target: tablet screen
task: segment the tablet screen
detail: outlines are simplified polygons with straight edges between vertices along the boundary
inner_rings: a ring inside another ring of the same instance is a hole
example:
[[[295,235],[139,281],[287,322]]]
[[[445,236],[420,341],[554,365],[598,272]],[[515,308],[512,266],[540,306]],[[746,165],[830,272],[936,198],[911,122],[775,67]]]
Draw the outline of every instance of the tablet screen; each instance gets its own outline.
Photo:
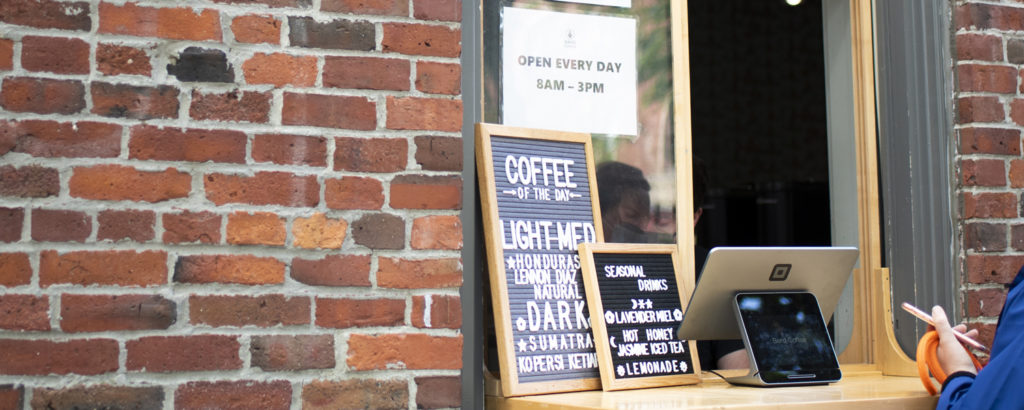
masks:
[[[753,354],[760,378],[766,383],[824,383],[838,380],[841,375],[831,340],[816,299],[811,293],[803,292],[788,293],[740,293],[736,295],[736,307],[741,324],[745,330],[745,341]]]

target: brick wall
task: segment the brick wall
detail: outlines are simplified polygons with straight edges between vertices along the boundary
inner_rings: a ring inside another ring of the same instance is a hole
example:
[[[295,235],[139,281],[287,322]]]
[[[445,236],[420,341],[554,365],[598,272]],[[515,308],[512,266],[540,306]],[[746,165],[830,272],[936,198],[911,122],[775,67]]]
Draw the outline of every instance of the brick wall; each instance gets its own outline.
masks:
[[[142,0],[1,0],[0,5],[0,408],[351,408],[456,407],[460,405],[461,333],[461,177],[460,2],[456,0]]]
[[[963,267],[962,298],[963,313],[972,328],[979,329],[982,341],[990,345],[1006,293],[1006,287],[1024,264],[1024,200],[1021,190],[1024,186],[1024,158],[1021,151],[1021,131],[1024,127],[1024,39],[1020,34],[1024,27],[1024,6],[1018,2],[955,1],[953,5],[954,73],[954,99],[958,185],[961,262]]]

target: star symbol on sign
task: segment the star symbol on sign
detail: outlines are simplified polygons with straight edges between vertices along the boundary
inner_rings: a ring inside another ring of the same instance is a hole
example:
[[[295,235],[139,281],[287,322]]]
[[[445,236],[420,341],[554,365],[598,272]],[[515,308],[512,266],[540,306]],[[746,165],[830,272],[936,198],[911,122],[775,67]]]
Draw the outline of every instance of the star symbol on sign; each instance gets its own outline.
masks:
[[[653,307],[653,305],[652,300],[648,299],[646,301],[646,308],[648,309],[652,309]]]
[[[527,343],[526,342],[524,339],[520,339],[520,340],[518,343],[519,351],[521,352],[525,352],[526,350]]]
[[[506,261],[506,264],[508,268],[515,269],[515,259],[511,256],[509,256]]]

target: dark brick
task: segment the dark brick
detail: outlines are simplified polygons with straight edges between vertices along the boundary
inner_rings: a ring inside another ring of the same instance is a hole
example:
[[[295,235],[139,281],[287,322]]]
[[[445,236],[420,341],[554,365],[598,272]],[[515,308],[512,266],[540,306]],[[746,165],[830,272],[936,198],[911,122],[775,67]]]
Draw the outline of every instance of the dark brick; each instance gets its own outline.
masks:
[[[415,161],[422,166],[424,170],[445,171],[462,171],[462,138],[430,136],[417,136],[414,140],[416,147]]]
[[[339,170],[363,172],[395,172],[405,169],[408,159],[408,144],[405,139],[383,138],[343,138],[335,138],[336,145],[334,170]]]
[[[108,385],[94,385],[59,389],[45,388],[33,388],[33,397],[30,404],[33,409],[156,409],[163,408],[164,396],[163,388],[158,386],[146,387],[113,386]]]
[[[387,214],[369,214],[352,223],[352,235],[355,243],[373,249],[403,249],[405,244],[405,221],[399,216]]]
[[[55,196],[59,194],[60,187],[59,174],[58,170],[32,165],[17,168],[10,166],[0,166],[0,196],[5,196],[29,198],[39,198]]]
[[[291,46],[314,48],[371,51],[376,47],[375,40],[375,28],[372,23],[361,21],[338,20],[323,22],[319,22],[310,17],[289,17],[290,32],[289,37]]]
[[[425,409],[450,408],[457,408],[461,407],[461,378],[457,376],[438,376],[434,377],[416,377],[415,382],[417,386],[416,404],[418,408]]]
[[[20,208],[0,208],[0,242],[16,242],[20,240],[24,219],[24,209]]]
[[[369,279],[371,260],[370,255],[328,255],[320,260],[310,260],[296,258],[292,260],[291,273],[292,279],[305,284],[317,286],[355,286],[368,287],[372,284]]]
[[[252,338],[250,350],[252,357],[252,366],[261,368],[266,371],[291,371],[313,369],[330,369],[335,367],[334,346],[334,336],[326,335],[282,335],[256,336]]]
[[[1024,63],[1024,40],[1016,39],[1008,39],[1006,45],[1007,61],[1013,64],[1020,64]]]
[[[107,240],[118,241],[127,239],[137,242],[146,242],[155,238],[155,213],[151,211],[131,210],[117,211],[111,210],[109,211],[101,211],[98,216],[98,222],[99,226],[98,231],[97,240]]]
[[[351,379],[338,381],[314,381],[304,385],[301,396],[303,409],[311,410],[316,409],[351,409],[360,408],[373,409],[384,408],[395,409],[408,407],[409,394],[407,382],[403,380],[387,380]]]
[[[188,47],[180,53],[173,64],[168,64],[167,69],[168,74],[176,77],[179,81],[188,82],[217,82],[230,83],[234,82],[234,73],[230,65],[227,61],[227,56],[223,51],[212,49],[205,49],[197,47]]]
[[[92,112],[105,117],[139,119],[143,120],[157,118],[177,118],[179,108],[179,91],[175,87],[164,85],[154,87],[104,83],[92,83],[91,89],[93,102]]]
[[[88,2],[64,2],[49,0],[2,0],[0,4],[0,21],[11,24],[40,28],[63,29],[67,30],[84,31],[90,30],[92,23],[90,15],[90,6]]]
[[[67,241],[85,242],[91,232],[92,226],[91,218],[83,212],[77,211],[38,209],[33,209],[31,215],[32,220],[31,225],[32,239],[38,241],[68,242]]]
[[[86,332],[167,329],[176,321],[177,303],[157,295],[83,295],[63,294],[61,301],[61,329],[66,332]]]
[[[1020,251],[1024,251],[1024,225],[1013,225],[1011,228],[1011,247],[1015,250]]]
[[[976,223],[970,223],[965,226],[965,240],[967,248],[979,252],[993,252],[1006,250],[1007,245],[1006,232],[1007,234],[1006,225],[1002,224]]]

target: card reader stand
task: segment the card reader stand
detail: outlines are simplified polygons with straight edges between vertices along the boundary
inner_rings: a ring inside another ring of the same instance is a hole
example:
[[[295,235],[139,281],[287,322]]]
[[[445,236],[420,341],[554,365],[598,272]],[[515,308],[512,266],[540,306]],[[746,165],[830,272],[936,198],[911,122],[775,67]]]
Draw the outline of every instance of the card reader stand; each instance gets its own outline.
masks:
[[[792,292],[740,292],[735,295],[733,305],[737,321],[746,350],[750,368],[747,375],[723,378],[731,384],[765,387],[804,385],[819,385],[838,381],[842,376],[828,331],[816,299],[808,292]]]

